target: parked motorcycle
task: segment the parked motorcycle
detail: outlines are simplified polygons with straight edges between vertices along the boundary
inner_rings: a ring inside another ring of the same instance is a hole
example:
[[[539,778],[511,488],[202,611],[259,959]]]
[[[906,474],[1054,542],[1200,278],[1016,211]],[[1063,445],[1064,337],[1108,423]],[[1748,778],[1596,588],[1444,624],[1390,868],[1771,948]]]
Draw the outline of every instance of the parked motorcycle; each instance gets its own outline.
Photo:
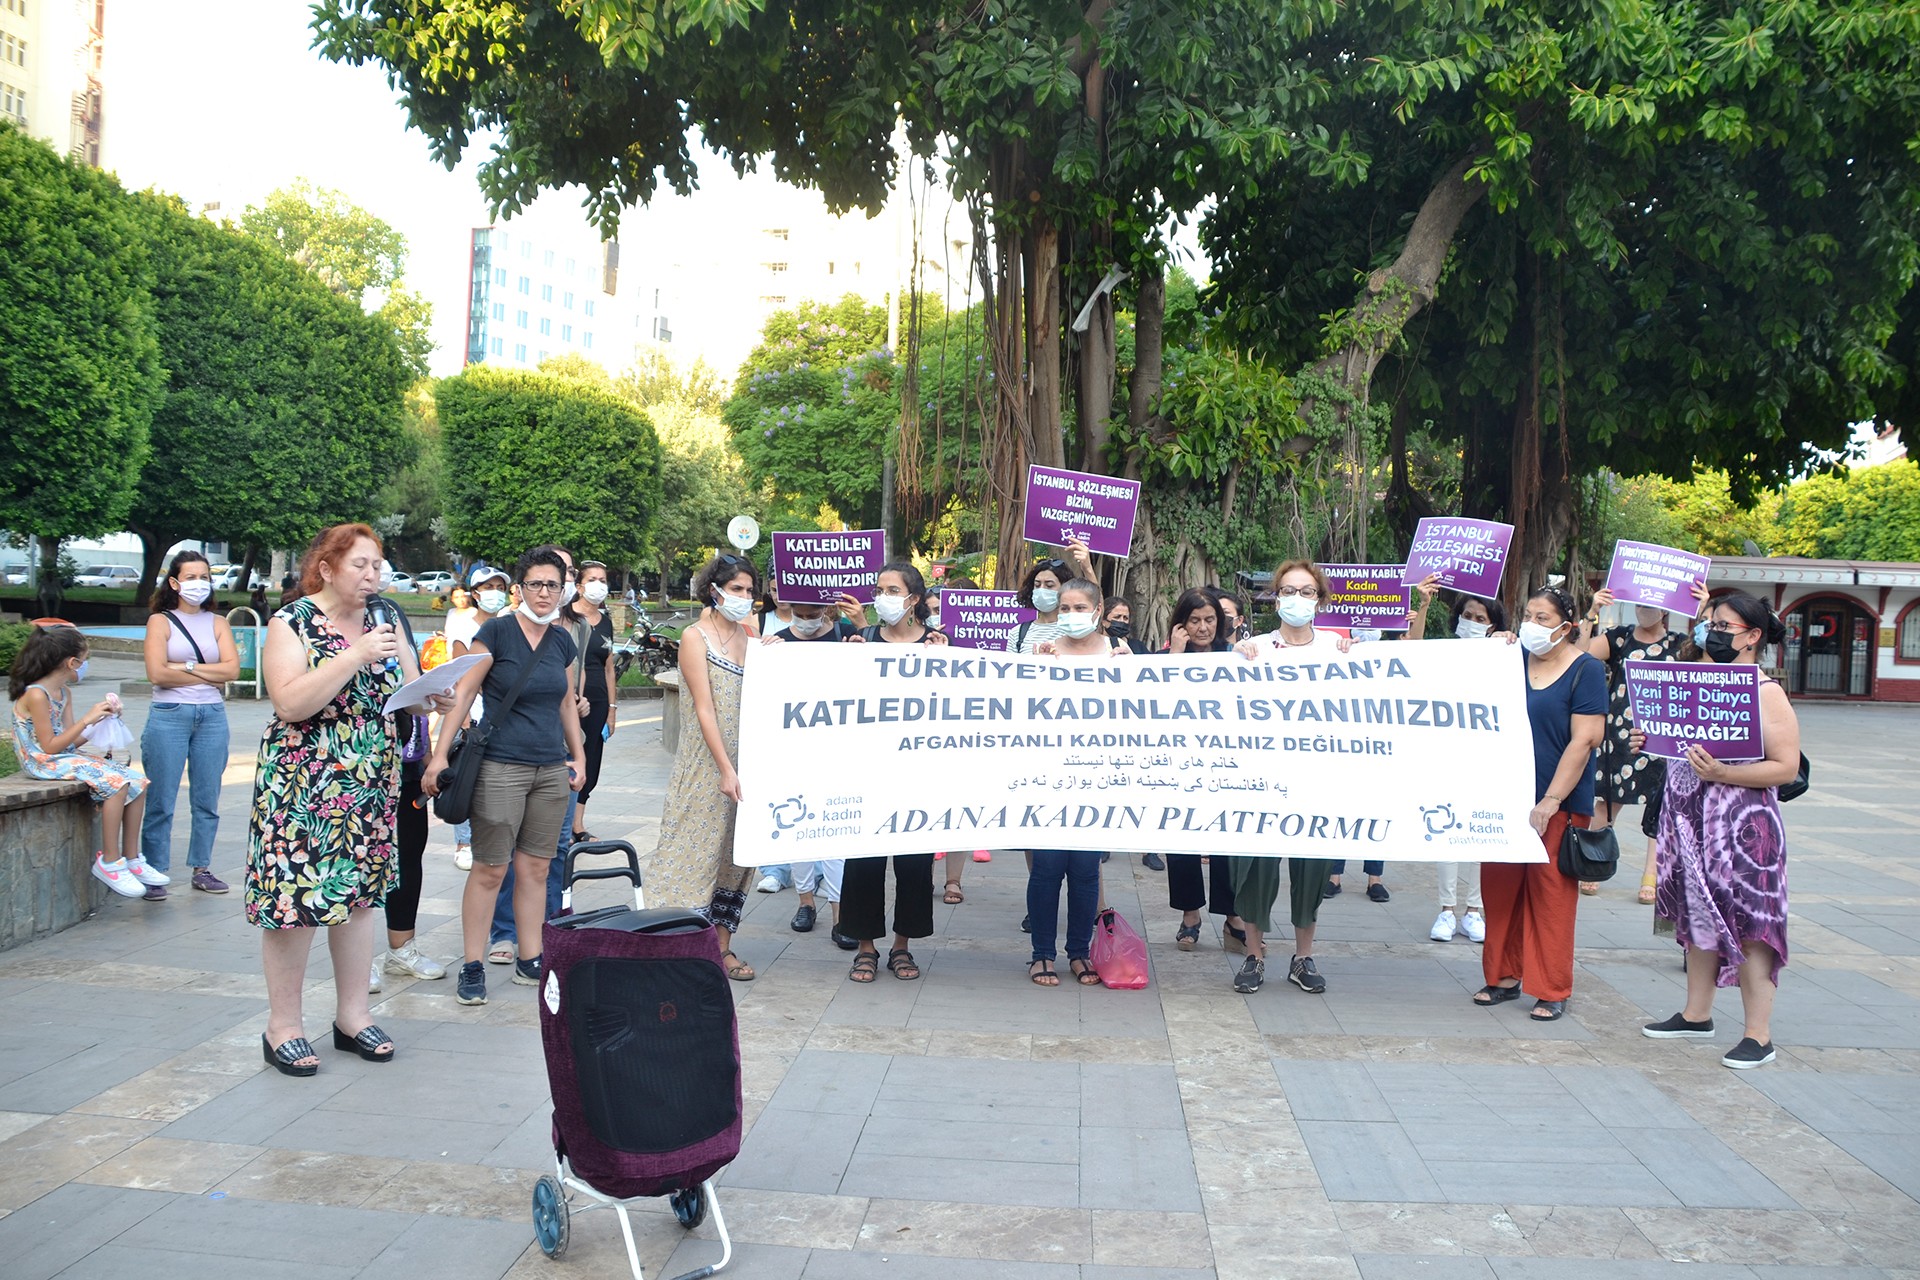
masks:
[[[651,679],[669,669],[678,668],[678,637],[657,632],[655,621],[642,610],[636,613],[635,623],[624,640],[613,645],[616,682],[637,662]],[[677,613],[661,621],[673,621],[681,616]]]

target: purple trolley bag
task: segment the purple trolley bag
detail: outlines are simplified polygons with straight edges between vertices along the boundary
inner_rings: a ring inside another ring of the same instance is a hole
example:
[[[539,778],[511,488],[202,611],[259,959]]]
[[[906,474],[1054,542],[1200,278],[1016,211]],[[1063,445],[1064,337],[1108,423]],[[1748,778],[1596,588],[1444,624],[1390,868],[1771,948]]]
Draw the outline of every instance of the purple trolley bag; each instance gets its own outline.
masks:
[[[667,1195],[682,1226],[692,1230],[713,1210],[724,1251],[719,1264],[689,1274],[710,1275],[728,1263],[732,1247],[709,1180],[739,1155],[743,1099],[735,1008],[714,929],[697,911],[645,908],[636,850],[624,840],[576,844],[567,851],[562,911],[544,925],[539,1017],[552,1097],[556,1177],[540,1179],[533,1203],[536,1238],[550,1258],[565,1252],[571,1192],[584,1192],[585,1209],[607,1206],[618,1212],[635,1280],[644,1280],[623,1201]],[[634,885],[634,903],[574,915],[571,894],[577,881],[628,878]],[[609,853],[624,855],[626,865],[576,870],[577,858]]]

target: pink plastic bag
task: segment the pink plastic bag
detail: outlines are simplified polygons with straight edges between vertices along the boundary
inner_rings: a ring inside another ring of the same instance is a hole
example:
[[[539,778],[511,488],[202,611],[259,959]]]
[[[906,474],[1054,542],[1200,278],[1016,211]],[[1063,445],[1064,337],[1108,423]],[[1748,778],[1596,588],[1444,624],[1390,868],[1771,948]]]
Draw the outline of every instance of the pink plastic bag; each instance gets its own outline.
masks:
[[[1105,986],[1111,989],[1138,990],[1148,986],[1147,950],[1144,941],[1118,913],[1108,908],[1097,915],[1089,959]]]

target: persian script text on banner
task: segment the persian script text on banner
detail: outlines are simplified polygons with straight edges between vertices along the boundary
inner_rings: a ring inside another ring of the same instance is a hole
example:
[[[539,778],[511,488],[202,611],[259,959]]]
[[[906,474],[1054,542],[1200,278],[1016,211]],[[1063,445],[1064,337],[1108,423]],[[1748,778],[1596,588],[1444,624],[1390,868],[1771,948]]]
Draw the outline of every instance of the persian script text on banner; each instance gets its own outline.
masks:
[[[745,794],[737,819],[734,859],[744,865],[983,847],[1427,860],[1543,862],[1544,849],[1531,828],[1533,757],[1523,682],[1511,647],[1492,640],[1361,645],[1345,656],[1325,649],[1252,661],[1236,655],[1052,659],[912,646],[775,645],[751,651],[743,690],[739,771]]]

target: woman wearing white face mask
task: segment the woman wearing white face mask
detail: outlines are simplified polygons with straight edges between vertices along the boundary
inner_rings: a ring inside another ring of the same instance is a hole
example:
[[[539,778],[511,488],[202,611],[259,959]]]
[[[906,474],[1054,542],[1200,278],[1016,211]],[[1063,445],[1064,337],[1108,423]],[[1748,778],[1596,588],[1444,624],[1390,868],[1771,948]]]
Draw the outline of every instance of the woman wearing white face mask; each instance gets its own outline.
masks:
[[[1486,984],[1472,999],[1487,1007],[1518,998],[1524,990],[1537,998],[1531,1016],[1536,1022],[1560,1019],[1571,992],[1579,882],[1560,874],[1556,858],[1567,826],[1587,827],[1593,809],[1595,753],[1603,735],[1607,698],[1604,666],[1574,642],[1577,611],[1567,591],[1552,586],[1538,589],[1527,599],[1517,638],[1523,648],[1529,720],[1534,748],[1536,805],[1528,820],[1545,845],[1546,860],[1540,864],[1485,863],[1481,871],[1486,905],[1486,936],[1482,959]]]
[[[1610,706],[1598,763],[1596,826],[1611,825],[1621,809],[1634,804],[1645,806],[1642,828],[1648,840],[1638,899],[1644,906],[1654,903],[1657,811],[1651,802],[1665,787],[1665,761],[1632,751],[1629,741],[1632,728],[1631,706],[1624,670],[1625,661],[1665,662],[1678,660],[1687,635],[1670,629],[1667,611],[1636,605],[1634,624],[1595,632],[1585,645],[1587,652],[1607,665]],[[1612,592],[1603,589],[1595,595],[1585,622],[1588,627],[1596,627],[1600,610],[1614,603]],[[1706,596],[1704,585],[1696,584],[1695,593],[1704,608]],[[1581,884],[1582,894],[1597,894],[1598,885]]]
[[[586,641],[580,662],[584,663],[583,689],[589,706],[582,725],[587,767],[586,778],[577,795],[571,835],[574,843],[595,839],[586,829],[585,809],[600,776],[606,743],[617,730],[612,621],[603,606],[610,590],[607,566],[601,562],[588,560],[580,564],[580,598],[568,606],[568,615],[582,625]]]
[[[451,657],[465,656],[483,624],[507,609],[509,600],[509,580],[505,571],[482,564],[470,570],[466,595],[470,607],[460,606],[460,592],[451,597],[455,607],[449,610],[443,625]],[[471,821],[456,824],[454,862],[457,870],[470,870],[472,863],[471,843],[472,835]],[[484,715],[484,697],[476,697],[470,712],[471,719],[477,722]]]
[[[758,975],[729,948],[742,916],[752,872],[733,863],[734,830],[742,786],[737,773],[740,695],[749,645],[758,635],[749,619],[758,593],[758,572],[747,558],[723,553],[704,566],[693,578],[692,596],[708,602],[698,620],[684,629],[679,644],[682,703],[679,739],[662,815],[659,841],[646,872],[649,904],[701,910],[716,929],[727,975],[735,981],[750,981]]]
[[[585,773],[584,751],[569,671],[575,652],[572,638],[558,626],[568,566],[552,549],[537,548],[523,556],[517,571],[524,601],[515,612],[483,623],[469,651],[486,659],[459,679],[452,711],[443,721],[437,746],[423,770],[422,791],[436,796],[455,732],[481,691],[489,701],[488,734],[472,800],[473,864],[461,899],[464,957],[455,997],[462,1004],[486,1004],[485,954],[498,893],[510,862],[516,870],[512,903],[521,947],[511,981],[537,986],[542,976],[539,950],[550,861],[555,857],[571,788],[577,788]]]
[[[864,984],[874,982],[880,965],[876,941],[885,934],[885,857],[848,859],[842,876],[841,931],[858,942],[858,953],[848,975],[851,981]],[[946,645],[949,638],[925,625],[930,612],[924,580],[918,569],[905,560],[885,564],[877,575],[874,608],[882,623],[865,628],[861,638],[868,643]],[[911,981],[922,975],[909,947],[910,940],[933,935],[933,853],[895,855],[891,858],[895,887],[894,933],[886,967],[898,980]]]
[[[143,649],[148,678],[153,687],[152,708],[141,737],[142,761],[151,781],[139,840],[144,865],[164,874],[170,870],[171,831],[183,770],[188,777],[191,812],[188,864],[193,889],[222,894],[230,887],[211,873],[211,854],[218,828],[221,779],[228,762],[230,731],[224,700],[224,682],[237,678],[240,662],[229,622],[209,610],[213,592],[210,565],[202,553],[183,549],[172,558],[166,581],[155,591]],[[145,895],[150,901],[167,897],[165,883],[148,885]]]
[[[1443,862],[1436,864],[1439,913],[1428,934],[1433,941],[1450,942],[1457,933],[1464,933],[1472,943],[1484,943],[1486,930],[1481,883],[1481,865],[1477,862]],[[1508,630],[1508,615],[1501,601],[1464,595],[1457,599],[1450,613],[1449,633],[1457,639],[1482,639]],[[1439,577],[1436,573],[1417,585],[1416,601],[1410,613],[1406,640],[1419,640],[1425,637],[1425,613],[1438,589]]]
[[[1035,610],[1036,616],[1032,621],[1024,623],[1009,636],[1007,646],[1009,652],[1032,654],[1037,644],[1057,635],[1060,589],[1070,578],[1097,580],[1085,542],[1070,538],[1065,549],[1067,558],[1051,557],[1042,559],[1029,569],[1017,592],[1017,604]]]

